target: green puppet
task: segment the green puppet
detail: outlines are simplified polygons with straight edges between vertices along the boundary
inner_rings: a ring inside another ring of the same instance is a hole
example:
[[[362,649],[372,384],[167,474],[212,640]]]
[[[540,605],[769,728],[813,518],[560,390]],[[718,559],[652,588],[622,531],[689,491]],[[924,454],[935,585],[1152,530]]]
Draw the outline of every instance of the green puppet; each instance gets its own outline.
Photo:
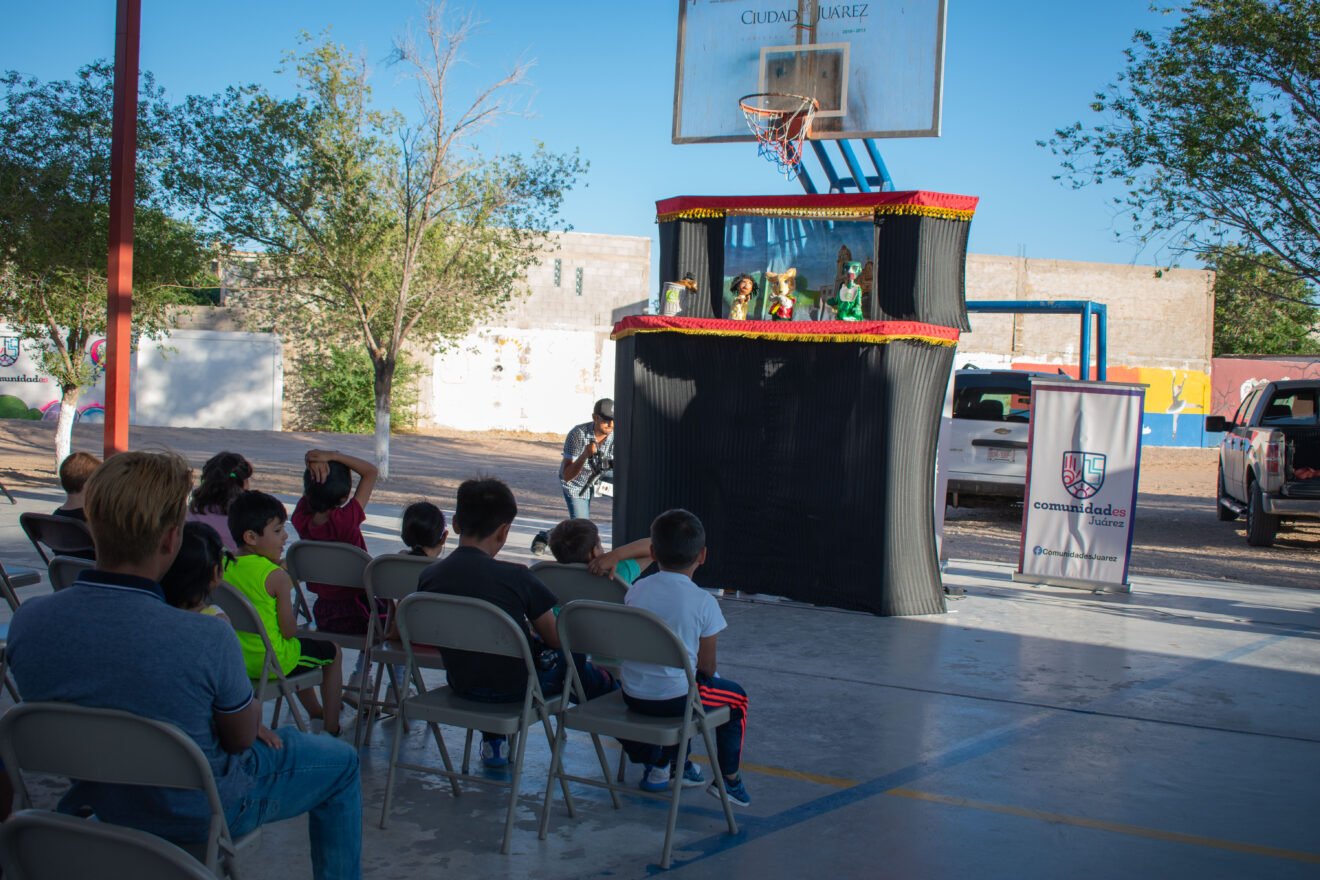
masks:
[[[840,286],[836,296],[828,299],[827,304],[836,311],[838,320],[849,321],[863,321],[862,298],[862,287],[855,281],[861,270],[861,264],[857,262],[847,262],[844,266],[845,280]]]

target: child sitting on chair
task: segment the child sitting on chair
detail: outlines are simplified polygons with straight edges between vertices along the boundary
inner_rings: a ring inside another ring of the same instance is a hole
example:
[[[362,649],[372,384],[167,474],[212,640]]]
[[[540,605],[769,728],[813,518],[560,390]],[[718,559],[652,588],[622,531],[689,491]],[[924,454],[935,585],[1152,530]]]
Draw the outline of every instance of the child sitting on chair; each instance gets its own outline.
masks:
[[[407,548],[403,552],[407,555],[437,558],[441,555],[449,534],[443,512],[435,505],[426,501],[419,501],[409,505],[404,511],[402,516],[401,537]]]
[[[61,486],[66,494],[65,502],[57,509],[53,511],[54,515],[87,521],[84,511],[84,487],[91,476],[102,461],[89,453],[77,452],[66,457],[60,464],[58,473]]]
[[[314,668],[323,669],[322,692],[324,711],[311,690],[298,691],[298,696],[312,718],[324,718],[324,732],[336,737],[340,731],[339,720],[342,698],[341,652],[336,644],[327,641],[296,637],[297,623],[292,599],[293,583],[280,564],[286,539],[284,506],[277,498],[262,492],[247,491],[232,502],[228,516],[230,531],[241,549],[224,569],[224,579],[246,597],[253,606],[265,629],[281,671],[286,675]],[[260,678],[264,673],[265,648],[258,634],[238,633],[249,677]]]
[[[555,526],[549,533],[549,547],[556,561],[562,564],[587,563],[590,571],[600,576],[608,576],[612,573],[626,584],[631,585],[650,562],[650,538],[644,538],[606,553],[601,542],[598,527],[589,519],[566,519]]]
[[[716,729],[718,759],[730,802],[747,807],[751,801],[739,774],[747,704],[746,692],[739,685],[716,674],[716,636],[728,626],[714,597],[694,583],[691,576],[706,559],[705,530],[699,518],[684,509],[673,509],[660,514],[651,524],[651,553],[661,570],[630,587],[624,603],[657,614],[684,643],[695,670],[702,705],[708,709],[728,706],[731,719]],[[681,669],[625,661],[622,665],[623,699],[633,711],[658,717],[683,716],[688,698],[688,683]],[[647,766],[640,786],[644,791],[659,792],[669,789],[677,748],[624,742],[629,757]],[[700,770],[689,760],[681,772],[683,786],[700,786],[704,781]],[[707,791],[718,798],[720,791],[713,781]]]

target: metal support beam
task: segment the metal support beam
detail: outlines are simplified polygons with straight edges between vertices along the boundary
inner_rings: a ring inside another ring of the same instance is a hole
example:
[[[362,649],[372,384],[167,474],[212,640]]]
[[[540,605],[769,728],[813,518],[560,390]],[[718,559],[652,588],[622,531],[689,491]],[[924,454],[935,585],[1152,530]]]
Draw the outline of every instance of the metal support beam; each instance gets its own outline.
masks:
[[[1078,377],[1083,380],[1091,378],[1092,319],[1095,323],[1094,379],[1105,382],[1107,374],[1107,308],[1104,304],[1087,300],[1061,300],[1057,301],[1031,300],[981,301],[966,301],[967,312],[1010,314],[1076,314],[1081,315],[1079,368]]]
[[[849,141],[840,139],[836,143],[841,155],[853,176],[853,181],[857,190],[863,193],[871,191],[865,175]]]
[[[136,134],[141,8],[141,0],[118,0],[117,7],[109,205],[107,349],[107,365],[104,442],[104,457],[127,450],[130,404],[131,319],[136,148]]]

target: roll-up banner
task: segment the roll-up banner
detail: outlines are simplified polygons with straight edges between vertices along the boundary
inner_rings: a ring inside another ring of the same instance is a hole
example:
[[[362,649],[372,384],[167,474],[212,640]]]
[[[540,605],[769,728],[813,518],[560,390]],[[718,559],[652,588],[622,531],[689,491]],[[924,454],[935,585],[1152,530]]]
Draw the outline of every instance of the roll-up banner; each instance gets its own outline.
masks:
[[[1040,379],[1032,382],[1027,479],[1018,570],[1015,581],[1130,593],[1128,575],[1139,473],[1144,385]]]

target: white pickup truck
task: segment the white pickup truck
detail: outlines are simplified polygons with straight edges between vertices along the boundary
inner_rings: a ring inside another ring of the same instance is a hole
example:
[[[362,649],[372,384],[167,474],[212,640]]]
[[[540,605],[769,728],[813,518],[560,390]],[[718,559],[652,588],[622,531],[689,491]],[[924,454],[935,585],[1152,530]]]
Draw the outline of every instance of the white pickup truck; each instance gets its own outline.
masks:
[[[1206,431],[1226,432],[1220,446],[1217,494],[1218,518],[1230,522],[1245,514],[1247,521],[1247,542],[1254,546],[1272,546],[1281,521],[1295,519],[1320,519],[1320,425],[1317,402],[1320,391],[1320,379],[1270,382],[1251,391],[1230,420],[1218,415],[1205,418]]]

